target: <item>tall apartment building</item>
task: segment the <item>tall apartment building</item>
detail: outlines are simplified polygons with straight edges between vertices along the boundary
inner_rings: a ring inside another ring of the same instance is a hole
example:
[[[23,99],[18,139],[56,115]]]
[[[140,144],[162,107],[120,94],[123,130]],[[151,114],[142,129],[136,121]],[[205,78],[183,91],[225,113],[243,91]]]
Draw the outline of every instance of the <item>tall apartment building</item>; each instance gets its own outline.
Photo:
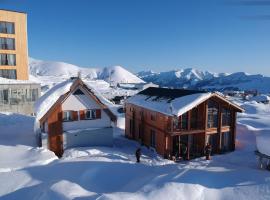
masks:
[[[40,84],[29,81],[28,58],[27,31],[27,14],[20,12],[4,10],[0,10],[0,111],[11,112],[16,112],[26,114],[33,114],[33,106],[35,101],[39,98],[40,94]]]
[[[28,58],[27,35],[27,14],[25,13],[4,10],[0,10],[0,77],[8,78],[9,79],[28,80],[29,77],[28,72]]]

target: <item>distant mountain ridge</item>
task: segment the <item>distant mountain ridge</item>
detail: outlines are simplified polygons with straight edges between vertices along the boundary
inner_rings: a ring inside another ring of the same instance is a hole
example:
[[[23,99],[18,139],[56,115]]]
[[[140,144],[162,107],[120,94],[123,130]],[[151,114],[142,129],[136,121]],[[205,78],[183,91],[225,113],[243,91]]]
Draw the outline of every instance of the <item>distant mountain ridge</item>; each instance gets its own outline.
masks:
[[[30,79],[35,81],[42,80],[43,85],[48,85],[49,89],[54,83],[62,81],[72,76],[77,76],[79,72],[82,78],[89,80],[103,80],[111,84],[124,83],[133,83],[152,82],[163,87],[183,88],[192,89],[223,90],[257,90],[262,93],[270,93],[270,77],[267,77],[260,74],[255,75],[251,75],[244,72],[239,72],[230,74],[226,73],[215,73],[205,70],[200,70],[192,68],[179,69],[162,72],[146,71],[141,71],[135,75],[124,68],[120,66],[116,66],[100,68],[85,68],[62,62],[43,61],[30,58],[29,63]],[[51,81],[51,85],[47,83]]]
[[[180,88],[196,89],[219,90],[219,91],[226,90],[257,90],[262,93],[270,93],[270,77],[267,77],[260,74],[254,75],[250,75],[244,72],[238,72],[230,74],[226,73],[214,73],[209,71],[190,68],[186,68],[184,69],[174,70],[162,72],[146,71],[137,72],[137,76],[147,82],[152,82],[161,86],[167,87]]]
[[[110,83],[140,83],[144,82],[144,81],[122,67],[120,66],[116,66],[100,68],[85,68],[70,64],[63,62],[44,61],[31,58],[29,60],[29,68],[30,74],[33,79],[40,77],[52,77],[56,78],[56,77],[64,79],[64,78],[68,78],[72,76],[78,76],[79,73],[82,78],[90,79],[92,80],[99,79],[104,80]]]

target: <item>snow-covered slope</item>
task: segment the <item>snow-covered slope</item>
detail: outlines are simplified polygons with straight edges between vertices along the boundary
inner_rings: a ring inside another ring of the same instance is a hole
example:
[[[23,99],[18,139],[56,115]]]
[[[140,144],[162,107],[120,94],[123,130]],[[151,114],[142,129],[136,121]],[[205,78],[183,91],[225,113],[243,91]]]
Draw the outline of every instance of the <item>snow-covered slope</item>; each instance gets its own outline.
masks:
[[[246,111],[238,117],[236,151],[225,154],[212,156],[212,160],[208,161],[203,158],[176,163],[162,158],[146,147],[142,147],[142,156],[141,163],[136,163],[134,152],[141,145],[134,141],[129,140],[122,136],[124,130],[115,129],[114,146],[110,148],[106,147],[85,147],[68,149],[60,160],[54,156],[52,152],[35,146],[34,142],[35,138],[32,128],[34,121],[33,117],[5,113],[0,115],[0,200],[25,199],[45,200],[52,199],[62,200],[83,199],[102,199],[106,200],[131,199],[138,200],[159,199],[174,200],[178,199],[189,200],[206,200],[211,199],[228,200],[238,200],[269,199],[270,183],[270,172],[258,169],[256,157],[254,153],[256,146],[256,137],[264,133],[265,143],[259,143],[260,150],[269,146],[269,120],[270,112],[269,105],[261,104],[254,102],[241,102]]]
[[[73,76],[77,76],[79,72],[82,78],[85,78],[90,80],[97,79],[102,79],[108,82],[119,83],[139,83],[143,82],[142,80],[127,70],[120,66],[116,66],[101,68],[84,68],[74,65],[62,62],[43,61],[30,58],[29,61],[30,74],[34,77],[38,78],[43,77],[48,77],[48,76],[52,77],[67,78]]]
[[[243,72],[239,72],[230,74],[224,73],[216,73],[189,68],[184,69],[162,72],[144,71],[137,74],[142,79],[147,82],[152,82],[158,84],[162,86],[180,88],[204,89],[219,90],[231,89],[240,90],[257,90],[263,93],[268,93],[270,90],[270,77],[266,77],[260,74],[256,75],[250,75]]]

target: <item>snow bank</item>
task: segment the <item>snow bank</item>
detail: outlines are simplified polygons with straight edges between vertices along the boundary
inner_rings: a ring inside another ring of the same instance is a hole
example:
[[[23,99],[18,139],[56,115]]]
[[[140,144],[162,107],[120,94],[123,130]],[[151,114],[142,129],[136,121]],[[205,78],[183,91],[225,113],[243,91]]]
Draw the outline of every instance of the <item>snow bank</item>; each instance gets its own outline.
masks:
[[[256,137],[256,143],[258,151],[263,154],[270,156],[270,130],[262,132],[260,132]]]
[[[156,100],[157,97],[154,96],[149,98],[149,96],[143,95],[137,95],[133,96],[128,99],[127,98],[127,103],[130,103],[159,112],[170,116],[175,115],[179,116],[183,114],[194,107],[195,106],[204,101],[208,99],[211,95],[211,93],[199,93],[195,94],[189,95],[178,98],[177,98],[168,103],[168,99],[160,99]]]

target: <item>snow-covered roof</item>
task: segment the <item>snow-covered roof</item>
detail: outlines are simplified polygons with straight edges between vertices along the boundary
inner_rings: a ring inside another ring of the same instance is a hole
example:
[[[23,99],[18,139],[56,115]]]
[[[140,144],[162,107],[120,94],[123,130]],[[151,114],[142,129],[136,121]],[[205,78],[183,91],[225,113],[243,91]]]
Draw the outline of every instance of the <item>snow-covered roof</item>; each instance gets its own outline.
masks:
[[[237,105],[231,102],[224,97],[216,93],[204,92],[205,91],[182,90],[177,89],[157,88],[149,88],[142,91],[136,95],[129,98],[126,102],[151,110],[171,116],[179,116],[185,113],[211,97],[214,96],[222,99],[231,105],[232,105],[241,111],[243,111],[243,109]]]
[[[42,118],[49,110],[60,97],[62,95],[66,93],[70,90],[71,85],[72,85],[74,80],[69,79],[65,81],[58,84],[53,87],[47,92],[37,100],[34,106],[34,110],[36,114],[36,116],[38,120]]]
[[[159,98],[158,100],[156,95],[151,97],[144,95],[140,95],[140,94],[130,97],[127,101],[127,103],[131,103],[135,105],[149,109],[158,112],[171,116],[175,115],[179,116],[190,110],[197,105],[206,100],[211,96],[211,93],[198,93],[194,94],[188,95],[182,97],[176,98],[168,102],[168,99],[164,98]]]
[[[65,81],[58,84],[53,87],[36,101],[34,108],[36,115],[37,119],[40,120],[49,110],[57,101],[60,97],[70,91],[71,87],[76,79],[69,79]],[[105,105],[109,107],[113,104],[106,99],[97,91],[93,88],[91,86],[87,85],[87,86],[101,102]]]
[[[12,84],[16,85],[14,84],[39,84],[38,82],[27,80],[21,80],[9,79],[0,77],[0,85]]]

